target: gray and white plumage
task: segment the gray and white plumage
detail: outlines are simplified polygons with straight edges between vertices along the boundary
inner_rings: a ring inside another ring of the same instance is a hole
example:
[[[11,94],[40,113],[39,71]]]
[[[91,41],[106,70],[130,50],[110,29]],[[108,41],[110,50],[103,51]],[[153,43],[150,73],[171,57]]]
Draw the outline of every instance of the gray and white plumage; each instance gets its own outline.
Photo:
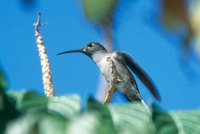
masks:
[[[149,90],[154,97],[158,100],[160,101],[160,97],[156,87],[148,75],[133,59],[133,58],[126,53],[122,52],[116,52],[108,53],[108,51],[99,43],[95,42],[91,42],[81,48],[81,49],[63,52],[58,54],[58,55],[68,53],[75,52],[79,52],[83,53],[91,58],[96,64],[105,78],[108,83],[110,83],[112,75],[111,72],[111,68],[110,64],[106,58],[110,57],[116,67],[117,81],[116,85],[117,89],[127,97],[129,101],[143,101],[143,100],[139,92],[138,87],[136,81],[130,71],[130,70],[138,76],[138,77]]]

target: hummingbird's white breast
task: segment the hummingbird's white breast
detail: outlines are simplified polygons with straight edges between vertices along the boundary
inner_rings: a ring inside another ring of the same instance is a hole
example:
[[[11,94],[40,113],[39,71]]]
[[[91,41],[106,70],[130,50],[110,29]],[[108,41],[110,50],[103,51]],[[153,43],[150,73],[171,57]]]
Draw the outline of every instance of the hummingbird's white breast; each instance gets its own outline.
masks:
[[[108,58],[110,55],[109,53],[106,57],[105,55],[103,59],[102,57],[102,60],[97,63],[96,63],[101,72],[105,77],[105,78],[107,81],[109,83],[111,79],[112,74],[111,73],[112,69],[111,71],[111,66],[109,62],[108,63]]]
[[[127,83],[130,79],[129,71],[128,71],[127,67],[118,61],[116,59],[116,55],[117,57],[116,53],[110,53],[108,54],[102,58],[99,62],[96,63],[99,68],[101,72],[104,76],[107,82],[110,83],[113,75],[112,74],[111,72],[112,70],[110,62],[108,60],[109,56],[110,58],[113,62],[115,66],[116,71],[117,83],[116,82],[117,86],[117,90],[118,89],[122,92],[124,92],[126,90],[127,86],[130,86]]]

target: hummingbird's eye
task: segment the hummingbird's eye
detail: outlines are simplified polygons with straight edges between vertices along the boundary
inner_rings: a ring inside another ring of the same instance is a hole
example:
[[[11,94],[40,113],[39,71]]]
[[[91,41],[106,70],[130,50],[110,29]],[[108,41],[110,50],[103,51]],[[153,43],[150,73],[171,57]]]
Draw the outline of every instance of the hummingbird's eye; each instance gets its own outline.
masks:
[[[93,44],[91,43],[87,45],[89,48],[93,46]]]

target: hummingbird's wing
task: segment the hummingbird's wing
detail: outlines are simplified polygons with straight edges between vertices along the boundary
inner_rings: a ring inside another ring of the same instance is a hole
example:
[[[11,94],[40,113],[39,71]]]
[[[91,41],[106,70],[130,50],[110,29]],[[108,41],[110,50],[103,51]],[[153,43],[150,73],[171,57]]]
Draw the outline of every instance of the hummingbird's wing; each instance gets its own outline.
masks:
[[[160,96],[156,87],[151,79],[147,73],[133,60],[133,58],[126,53],[120,52],[116,52],[117,56],[116,56],[119,61],[120,59],[120,61],[125,63],[138,77],[149,90],[154,97],[159,101],[161,100]]]

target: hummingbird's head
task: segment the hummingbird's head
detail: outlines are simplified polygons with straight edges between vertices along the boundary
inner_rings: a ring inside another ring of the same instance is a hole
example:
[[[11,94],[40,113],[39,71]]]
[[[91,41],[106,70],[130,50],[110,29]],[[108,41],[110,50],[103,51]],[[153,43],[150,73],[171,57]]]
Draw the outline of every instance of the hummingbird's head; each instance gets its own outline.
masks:
[[[94,54],[96,53],[107,52],[107,51],[104,46],[97,42],[91,42],[87,44],[81,48],[82,52],[83,53],[90,57]]]
[[[82,53],[90,57],[92,57],[93,54],[98,53],[107,53],[107,51],[104,46],[97,42],[91,42],[87,44],[80,49],[67,51],[56,54],[59,55],[67,53],[72,53],[77,52]]]

